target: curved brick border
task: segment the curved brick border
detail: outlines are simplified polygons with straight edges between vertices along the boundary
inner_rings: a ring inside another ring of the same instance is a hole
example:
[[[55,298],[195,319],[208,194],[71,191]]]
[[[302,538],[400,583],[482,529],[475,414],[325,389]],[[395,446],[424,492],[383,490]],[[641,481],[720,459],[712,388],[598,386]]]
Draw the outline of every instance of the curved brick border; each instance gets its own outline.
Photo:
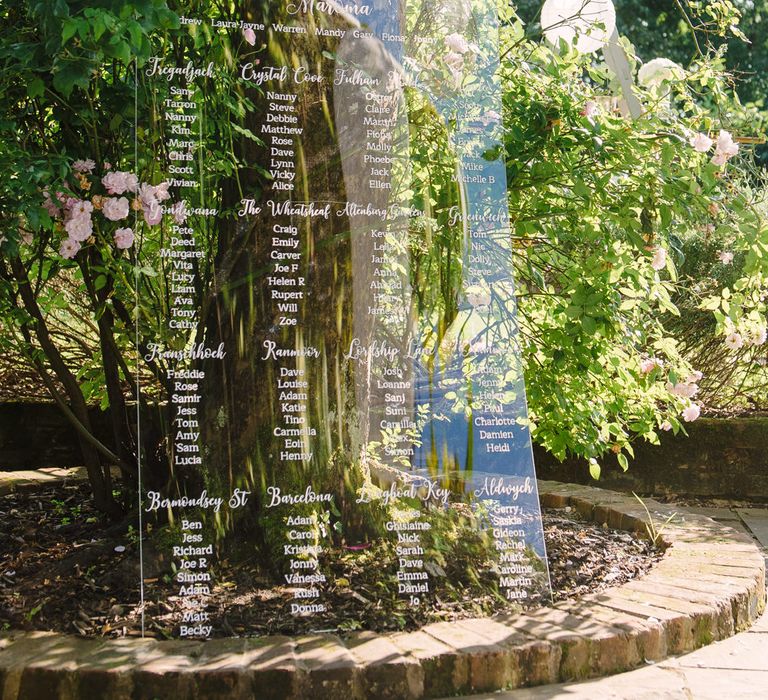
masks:
[[[432,624],[414,633],[358,633],[342,639],[334,635],[215,640],[203,642],[126,639],[101,641],[44,633],[11,633],[0,636],[0,687],[3,700],[63,699],[161,700],[320,699],[367,700],[378,698],[406,700],[552,683],[620,672],[668,655],[689,651],[747,628],[763,610],[765,599],[764,558],[749,537],[704,517],[687,515],[670,523],[660,536],[667,548],[662,560],[647,576],[611,590],[523,615]],[[645,531],[646,513],[634,499],[595,488],[546,482],[539,484],[544,506],[571,507],[599,522],[623,529]],[[656,502],[647,502],[656,523],[662,524],[674,511]]]

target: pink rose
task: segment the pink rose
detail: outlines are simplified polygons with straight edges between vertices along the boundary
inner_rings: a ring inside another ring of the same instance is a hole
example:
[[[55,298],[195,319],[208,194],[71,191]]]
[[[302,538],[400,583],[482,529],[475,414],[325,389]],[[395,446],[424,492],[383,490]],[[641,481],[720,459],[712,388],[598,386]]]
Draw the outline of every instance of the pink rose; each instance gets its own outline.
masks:
[[[450,51],[459,54],[465,54],[470,50],[470,46],[465,37],[458,33],[453,33],[445,37],[445,45]]]
[[[186,206],[186,201],[182,200],[173,205],[172,210],[173,214],[174,222],[180,225],[185,223],[187,218],[188,214]]]
[[[122,171],[115,171],[109,173],[102,178],[102,183],[109,194],[122,194],[127,191],[135,191],[138,184],[136,176],[130,173]]]
[[[727,251],[722,251],[719,255],[720,262],[724,265],[728,265],[732,264],[734,257],[734,253]]]
[[[117,248],[123,250],[130,248],[133,244],[134,240],[134,234],[131,228],[118,228],[114,234],[114,240]]]
[[[592,100],[588,100],[581,111],[581,115],[590,118],[598,114],[599,112],[599,108],[598,103]]]
[[[667,251],[662,247],[657,247],[654,251],[654,255],[651,263],[651,267],[658,272],[666,267],[667,259]]]
[[[118,221],[127,217],[129,213],[130,207],[128,199],[124,197],[118,198],[106,198],[102,207],[102,212],[105,217],[106,218],[112,221]]]
[[[79,242],[70,238],[66,238],[62,243],[59,251],[60,255],[66,259],[72,259],[77,253],[80,250],[81,246]]]
[[[667,420],[666,420],[661,423],[660,428],[661,430],[666,431],[670,431],[672,428],[672,424]]]
[[[75,217],[82,216],[89,216],[93,210],[93,206],[90,201],[84,200],[79,200],[73,204],[69,207],[71,216]]]
[[[150,205],[143,208],[144,219],[148,225],[156,225],[160,223],[163,214],[162,207],[155,201]]]
[[[46,210],[51,218],[55,218],[60,216],[61,212],[58,206],[54,203],[50,197],[49,193],[44,191],[45,198],[43,206]]]
[[[254,46],[256,42],[256,34],[252,28],[248,27],[243,30],[242,32],[244,40],[250,45]]]
[[[170,183],[166,181],[160,183],[154,187],[154,194],[155,198],[159,201],[165,201],[170,198],[169,187]]]
[[[732,135],[727,131],[721,130],[717,140],[715,153],[712,159],[712,163],[719,166],[723,166],[734,156],[739,152],[739,144],[734,141]]]
[[[82,173],[91,173],[95,167],[95,162],[91,159],[84,160],[78,160],[74,161],[72,167],[75,172]]]
[[[738,350],[742,348],[744,344],[744,340],[740,333],[734,331],[727,335],[725,342],[727,348],[733,351]]]
[[[444,57],[444,61],[449,67],[453,71],[460,71],[464,66],[464,58],[462,54],[454,52],[448,52]]]
[[[696,420],[700,417],[701,411],[700,406],[694,403],[691,403],[683,410],[682,415],[683,419],[687,422],[692,422]]]
[[[657,358],[654,357],[641,360],[640,365],[640,369],[643,374],[650,374],[654,369],[663,367],[663,362]]]
[[[759,346],[765,344],[768,339],[768,331],[765,326],[762,326],[751,330],[749,340],[751,344],[755,346]]]
[[[694,149],[696,151],[700,153],[707,153],[715,142],[704,133],[698,133],[690,139],[690,144]]]
[[[89,215],[83,215],[70,218],[65,225],[65,229],[72,240],[79,242],[87,240],[93,234],[93,222]]]

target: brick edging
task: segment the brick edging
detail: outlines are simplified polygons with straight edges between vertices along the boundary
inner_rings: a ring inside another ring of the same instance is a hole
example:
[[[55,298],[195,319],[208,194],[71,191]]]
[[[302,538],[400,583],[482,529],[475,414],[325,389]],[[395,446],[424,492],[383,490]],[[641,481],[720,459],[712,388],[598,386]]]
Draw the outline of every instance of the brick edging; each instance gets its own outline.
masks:
[[[375,699],[409,700],[553,683],[611,674],[694,649],[749,627],[766,605],[764,557],[748,536],[702,516],[686,515],[668,523],[659,536],[666,549],[661,562],[646,576],[613,589],[525,614],[429,624],[417,632],[380,634],[364,632],[341,638],[335,635],[212,640],[208,642],[142,640],[138,639],[90,640],[50,633],[6,633],[0,637],[0,687],[2,700],[69,700],[102,697],[112,700],[180,700]],[[542,504],[551,507],[571,507],[596,521],[624,529],[645,532],[647,515],[636,499],[591,487],[539,482]],[[670,507],[651,501],[645,502],[659,527],[674,513]]]

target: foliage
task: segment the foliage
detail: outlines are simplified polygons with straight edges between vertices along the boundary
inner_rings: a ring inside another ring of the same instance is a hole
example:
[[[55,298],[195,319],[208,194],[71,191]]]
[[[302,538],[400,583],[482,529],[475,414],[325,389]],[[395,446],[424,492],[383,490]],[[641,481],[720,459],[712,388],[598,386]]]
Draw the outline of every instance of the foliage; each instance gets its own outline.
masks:
[[[626,468],[635,438],[658,441],[659,430],[676,430],[699,414],[694,399],[702,363],[686,339],[679,312],[701,315],[704,337],[722,350],[738,334],[742,346],[760,347],[764,333],[768,235],[762,194],[748,147],[719,164],[691,144],[696,133],[717,137],[722,129],[746,124],[746,113],[733,94],[718,42],[736,34],[734,5],[724,1],[702,10],[713,48],[704,41],[686,68],[640,90],[645,112],[637,122],[621,115],[612,78],[605,66],[566,47],[549,48],[508,9],[502,31],[505,140],[523,354],[534,438],[557,456],[576,454],[594,459],[613,451]],[[181,37],[171,33],[179,19],[161,0],[22,2],[0,5],[0,220],[0,322],[4,331],[0,342],[20,353],[39,373],[79,431],[100,508],[115,511],[106,463],[119,463],[129,481],[135,478],[137,445],[126,406],[135,371],[154,376],[162,393],[163,366],[137,363],[131,350],[138,316],[142,346],[162,331],[157,321],[167,310],[166,283],[147,262],[157,250],[127,251],[116,245],[114,227],[107,223],[81,251],[61,256],[64,220],[47,209],[44,190],[79,198],[88,190],[72,166],[77,159],[92,159],[99,177],[112,168],[158,184],[152,165],[164,144],[148,131],[133,132],[134,109],[149,110],[153,96],[137,85],[136,75],[157,42],[178,57],[192,52],[225,65],[232,63],[231,37],[216,41],[202,30]],[[200,95],[213,118],[206,121],[204,171],[232,177],[212,184],[218,204],[225,186],[236,193],[245,164],[233,142],[254,140],[242,123],[249,102],[235,87],[223,86]],[[85,411],[89,400],[113,407],[115,443],[107,446],[95,439]],[[434,190],[451,188],[451,167],[444,167]],[[212,254],[216,249],[215,231],[203,229],[201,238]],[[145,153],[136,163],[134,135],[146,140]],[[734,252],[727,276],[717,254]],[[147,292],[138,300],[135,274]],[[438,242],[452,233],[437,231]],[[210,269],[199,276],[207,285]]]

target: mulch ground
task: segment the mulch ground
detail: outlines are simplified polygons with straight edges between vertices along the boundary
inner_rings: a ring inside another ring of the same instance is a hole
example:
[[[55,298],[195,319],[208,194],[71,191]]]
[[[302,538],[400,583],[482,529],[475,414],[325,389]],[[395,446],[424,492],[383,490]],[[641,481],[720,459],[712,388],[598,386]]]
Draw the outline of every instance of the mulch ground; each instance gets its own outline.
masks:
[[[87,485],[74,483],[0,497],[0,629],[44,630],[105,637],[135,636],[142,633],[136,532],[109,534],[108,525],[89,504]],[[329,611],[306,618],[290,615],[291,589],[272,585],[248,562],[220,567],[206,608],[216,636],[248,636],[270,634],[298,634],[313,631],[392,630],[415,629],[426,623],[486,615],[512,608],[497,596],[443,586],[451,594],[433,593],[416,609],[408,607],[403,598],[384,590],[375,552],[335,557],[323,599]],[[544,526],[554,601],[574,598],[620,584],[646,573],[662,555],[649,541],[584,521],[569,509],[544,512]],[[145,594],[144,623],[146,635],[161,638],[175,636],[182,608],[169,572],[154,563],[150,543],[144,557],[151,563],[144,570]]]

